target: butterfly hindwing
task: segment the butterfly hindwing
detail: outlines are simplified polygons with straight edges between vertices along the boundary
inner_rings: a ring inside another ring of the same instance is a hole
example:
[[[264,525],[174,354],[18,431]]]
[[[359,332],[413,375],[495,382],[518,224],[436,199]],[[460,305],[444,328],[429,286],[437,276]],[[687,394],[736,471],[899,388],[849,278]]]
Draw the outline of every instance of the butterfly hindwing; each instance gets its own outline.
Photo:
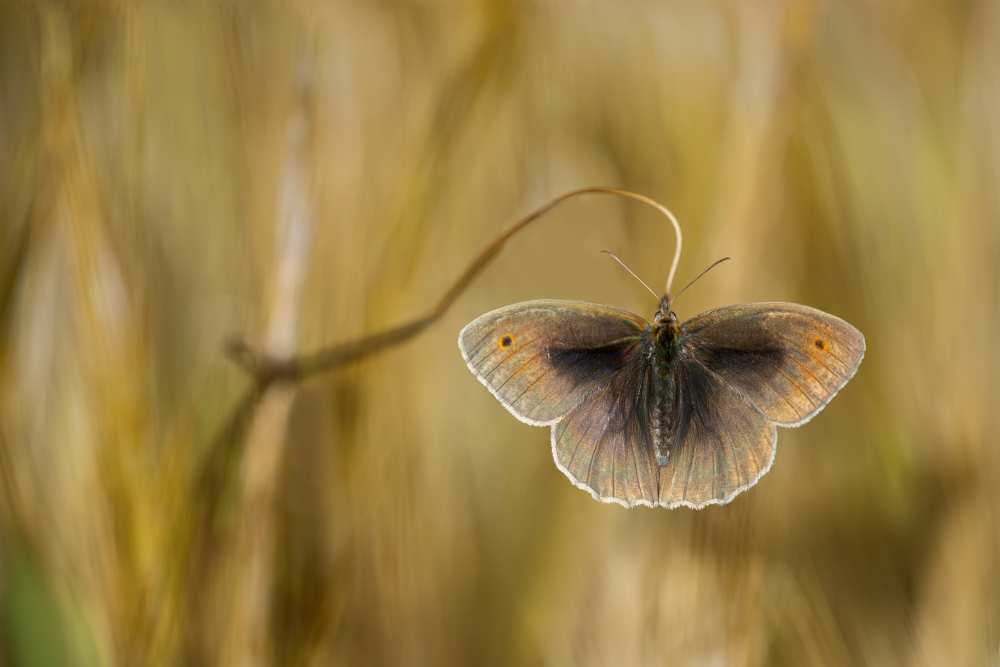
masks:
[[[709,370],[717,375],[739,394],[746,397],[767,419],[781,426],[799,426],[815,416],[854,375],[865,352],[865,339],[857,329],[841,319],[810,307],[787,303],[759,303],[724,307],[705,312],[684,323],[682,333],[683,348]]]
[[[637,345],[646,321],[625,311],[601,305],[557,300],[537,300],[507,306],[481,316],[462,329],[459,336],[459,346],[464,359],[472,372],[510,412],[521,420],[534,425],[549,425],[565,415],[624,366]]]
[[[649,417],[652,379],[650,365],[644,355],[636,354],[617,373],[605,381],[577,407],[552,428],[551,439],[553,457],[558,468],[578,487],[588,491],[598,500],[630,506],[639,505],[656,506],[659,490],[659,473],[649,435]]]
[[[658,503],[665,507],[685,506],[699,508],[712,504],[724,504],[755,484],[772,466],[776,449],[776,429],[744,398],[719,378],[695,361],[681,358],[673,367],[673,386],[670,461],[660,469]]]
[[[552,450],[557,466],[578,487],[589,491],[595,499],[631,507],[636,505],[699,508],[712,504],[724,504],[757,482],[771,467],[775,452],[776,429],[750,403],[722,381],[692,360],[679,360],[664,387],[664,408],[671,413],[669,463],[658,467],[649,433],[649,417],[653,400],[651,367],[638,354],[633,363],[625,367],[552,428]]]

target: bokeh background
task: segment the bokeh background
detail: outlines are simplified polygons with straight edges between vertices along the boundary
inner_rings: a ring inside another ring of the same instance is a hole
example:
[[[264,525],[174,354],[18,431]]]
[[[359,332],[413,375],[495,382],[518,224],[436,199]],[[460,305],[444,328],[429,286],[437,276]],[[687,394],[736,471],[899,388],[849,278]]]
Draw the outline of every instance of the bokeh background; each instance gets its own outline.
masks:
[[[994,1],[530,2],[5,2],[0,5],[0,658],[9,665],[801,665],[805,664],[1000,665],[1000,420],[996,405],[1000,382],[1000,5]],[[548,297],[601,301],[651,316],[656,302],[598,250],[612,249],[657,287],[666,276],[674,239],[660,216],[634,202],[594,196],[569,201],[516,238],[437,323],[410,341],[329,374],[254,395],[248,375],[225,358],[222,341],[235,334],[275,356],[309,352],[405,322],[429,309],[474,255],[506,225],[562,191],[601,183],[654,196],[678,213],[686,233],[678,285],[720,256],[733,255],[676,304],[682,319],[714,305],[757,300],[794,300],[840,315],[866,333],[869,351],[857,377],[815,421],[780,433],[776,465],[760,484],[723,508],[667,511],[603,506],[572,487],[551,462],[547,432],[517,422],[468,374],[455,344],[459,328],[484,311],[519,300]]]

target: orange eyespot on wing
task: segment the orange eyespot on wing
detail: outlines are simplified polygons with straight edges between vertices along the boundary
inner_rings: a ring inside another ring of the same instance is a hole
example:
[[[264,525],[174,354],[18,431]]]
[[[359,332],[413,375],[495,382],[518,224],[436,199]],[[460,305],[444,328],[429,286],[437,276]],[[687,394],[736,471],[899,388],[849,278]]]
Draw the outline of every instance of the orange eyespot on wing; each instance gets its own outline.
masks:
[[[514,338],[509,334],[505,334],[499,338],[497,343],[499,348],[508,348],[512,346],[514,342]]]

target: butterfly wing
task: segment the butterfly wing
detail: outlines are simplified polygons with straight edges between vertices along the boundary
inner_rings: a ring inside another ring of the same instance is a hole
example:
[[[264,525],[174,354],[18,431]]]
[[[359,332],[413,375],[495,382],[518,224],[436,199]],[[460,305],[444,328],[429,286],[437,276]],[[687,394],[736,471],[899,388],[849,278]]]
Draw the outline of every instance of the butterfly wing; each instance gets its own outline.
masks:
[[[594,498],[603,502],[613,502],[629,507],[637,505],[655,506],[658,502],[660,472],[653,453],[653,444],[650,439],[649,418],[653,398],[651,365],[644,354],[636,354],[617,372],[606,379],[578,406],[552,428],[551,441],[553,457],[557,466],[576,486],[589,492]]]
[[[809,307],[787,303],[758,303],[723,307],[703,313],[684,323],[681,336],[683,350],[737,393],[745,397],[769,420],[781,426],[791,427],[803,424],[820,412],[857,371],[866,349],[864,336],[853,326],[837,317]]]
[[[628,361],[633,354],[647,323],[641,318],[625,311],[601,305],[557,300],[537,300],[503,307],[481,316],[463,328],[459,335],[459,348],[470,370],[510,412],[520,420],[533,425],[550,425],[567,414],[591,393],[608,382]]]
[[[665,507],[686,506],[698,509],[711,504],[724,504],[755,484],[772,466],[776,450],[776,428],[741,395],[724,381],[697,362],[682,355],[672,368],[672,403],[670,431],[670,461],[659,472],[659,504]]]
[[[631,507],[635,505],[702,508],[710,504],[724,504],[754,484],[772,465],[775,451],[776,429],[753,406],[719,378],[691,360],[678,360],[662,387],[662,399],[669,418],[670,459],[662,468],[656,462],[649,424],[655,396],[651,366],[639,355],[551,429],[552,452],[558,468],[579,488],[587,490],[595,499]]]

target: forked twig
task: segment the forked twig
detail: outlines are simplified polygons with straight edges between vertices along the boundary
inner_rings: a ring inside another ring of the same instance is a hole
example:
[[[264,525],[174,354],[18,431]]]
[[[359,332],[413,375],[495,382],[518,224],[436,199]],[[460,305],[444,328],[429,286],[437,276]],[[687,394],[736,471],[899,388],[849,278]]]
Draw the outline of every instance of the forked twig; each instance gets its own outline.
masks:
[[[585,194],[608,194],[633,199],[656,209],[665,215],[672,224],[676,237],[675,252],[665,287],[668,294],[675,274],[681,253],[682,236],[679,224],[671,212],[659,203],[643,195],[612,187],[592,186],[571,191],[560,195],[516,222],[485,247],[427,314],[402,325],[349,342],[332,346],[314,353],[283,359],[274,358],[258,354],[243,339],[233,339],[227,342],[226,351],[228,357],[252,376],[260,388],[265,388],[276,382],[293,382],[334,369],[403,342],[415,336],[442,317],[466,288],[496,257],[511,238],[546,213],[564,201]]]

